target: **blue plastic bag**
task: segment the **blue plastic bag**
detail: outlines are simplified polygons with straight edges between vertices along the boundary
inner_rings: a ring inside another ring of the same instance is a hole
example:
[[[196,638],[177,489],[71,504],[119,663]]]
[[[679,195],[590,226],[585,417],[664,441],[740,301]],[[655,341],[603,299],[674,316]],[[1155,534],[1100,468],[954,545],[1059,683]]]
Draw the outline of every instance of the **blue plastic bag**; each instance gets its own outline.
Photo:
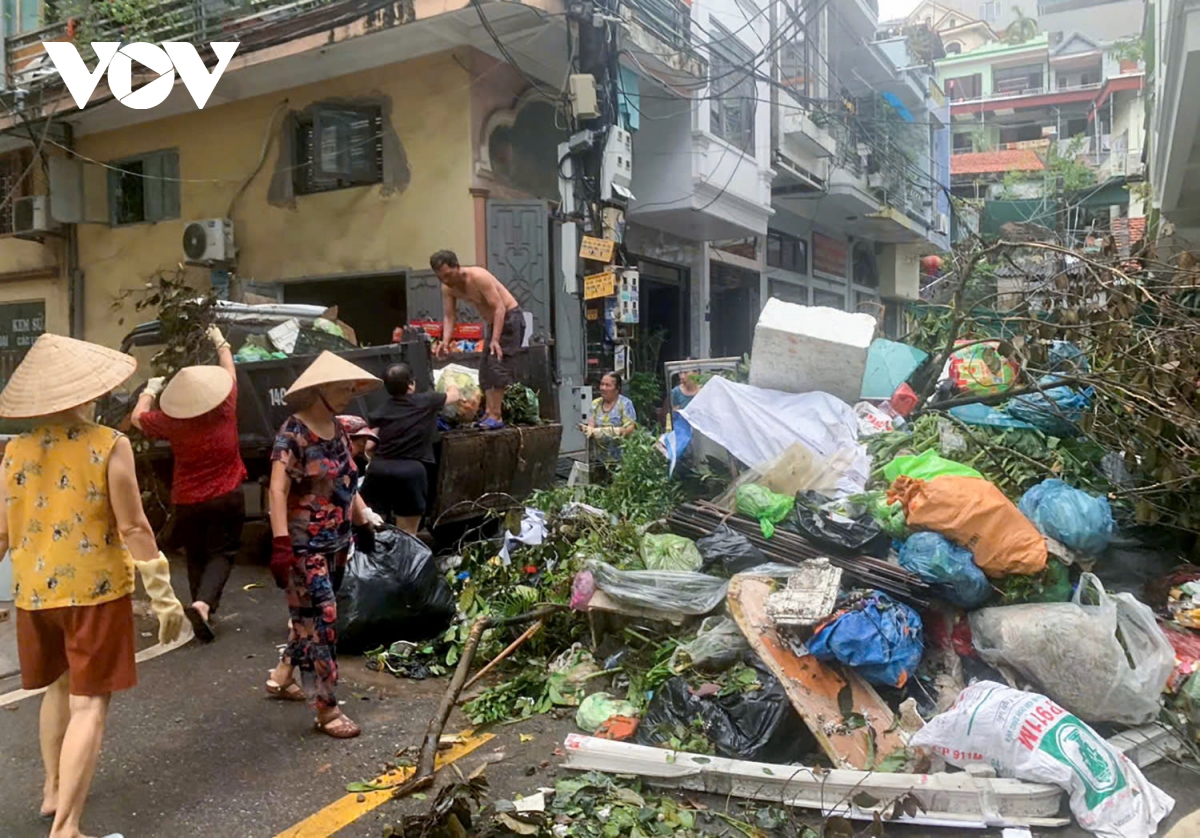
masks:
[[[1098,555],[1105,550],[1113,534],[1114,522],[1107,498],[1092,496],[1057,479],[1048,479],[1026,491],[1017,507],[1038,529],[1042,534],[1058,541],[1070,548],[1090,556]]]
[[[923,629],[919,615],[909,606],[896,602],[882,592],[873,591],[867,596],[858,600],[818,628],[806,645],[810,653],[821,662],[835,660],[853,668],[868,681],[875,684],[901,687],[916,670],[923,653]]]
[[[1046,388],[1040,392],[1017,396],[1003,409],[1011,416],[1029,423],[1048,435],[1060,437],[1073,437],[1080,433],[1079,423],[1091,402],[1091,389],[1077,390],[1065,385],[1053,386],[1061,378],[1052,375],[1039,378],[1039,385]]]
[[[992,591],[991,586],[981,569],[975,564],[972,552],[954,544],[939,534],[932,532],[917,532],[908,538],[899,551],[899,562],[901,566],[917,574],[927,581],[940,586],[941,594],[947,601],[967,609],[978,607],[988,599]]]
[[[950,414],[968,425],[992,427],[1007,429],[1035,429],[1032,424],[1016,418],[1001,410],[985,405],[978,403],[954,407],[949,410]]]

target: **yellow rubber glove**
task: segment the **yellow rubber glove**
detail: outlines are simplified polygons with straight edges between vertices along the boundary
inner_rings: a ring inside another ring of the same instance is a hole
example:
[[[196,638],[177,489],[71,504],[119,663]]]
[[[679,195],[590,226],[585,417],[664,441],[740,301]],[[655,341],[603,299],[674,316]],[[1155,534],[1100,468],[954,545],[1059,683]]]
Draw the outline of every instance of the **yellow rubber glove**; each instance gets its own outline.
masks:
[[[168,560],[160,551],[158,558],[143,562],[135,562],[147,593],[150,597],[152,608],[159,621],[159,643],[165,644],[171,643],[179,637],[185,618],[183,607],[173,591],[170,580],[170,570]]]

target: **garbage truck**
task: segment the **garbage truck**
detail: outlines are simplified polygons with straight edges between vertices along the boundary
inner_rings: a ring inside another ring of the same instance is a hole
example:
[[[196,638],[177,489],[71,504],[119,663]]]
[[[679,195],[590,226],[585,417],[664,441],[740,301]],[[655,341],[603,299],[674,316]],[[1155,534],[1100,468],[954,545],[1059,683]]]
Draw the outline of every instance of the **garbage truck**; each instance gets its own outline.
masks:
[[[402,361],[412,368],[418,391],[431,390],[436,369],[429,339],[420,329],[405,328],[395,344],[360,348],[344,337],[315,327],[327,310],[321,306],[278,304],[254,305],[223,302],[216,307],[216,318],[237,358],[247,341],[259,347],[262,334],[293,319],[301,326],[292,355],[237,362],[239,439],[250,480],[259,488],[247,494],[248,515],[264,514],[270,452],[277,430],[291,411],[282,398],[288,387],[321,350],[329,350],[381,377],[389,365]],[[515,355],[518,380],[537,392],[542,419],[539,425],[511,426],[494,432],[468,428],[444,431],[435,441],[436,477],[426,521],[429,527],[466,522],[523,499],[535,489],[551,486],[555,478],[562,431],[550,345],[532,344]],[[105,398],[98,407],[98,419],[122,430],[129,428],[129,414],[149,375],[150,359],[164,344],[160,321],[151,321],[137,326],[123,339],[120,349],[139,359],[139,374],[129,385]],[[140,443],[141,475],[145,489],[156,496],[146,507],[156,525],[165,520],[172,466],[170,447],[163,441]],[[382,389],[356,399],[345,412],[363,417],[389,397]],[[481,353],[453,355],[452,363],[478,369]]]

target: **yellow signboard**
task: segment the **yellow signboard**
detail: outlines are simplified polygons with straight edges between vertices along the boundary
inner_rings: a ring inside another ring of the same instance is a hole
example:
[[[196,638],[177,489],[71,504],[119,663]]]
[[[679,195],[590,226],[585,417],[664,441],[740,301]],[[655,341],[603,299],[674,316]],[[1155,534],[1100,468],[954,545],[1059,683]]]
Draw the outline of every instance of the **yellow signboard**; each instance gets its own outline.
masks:
[[[588,300],[610,296],[615,293],[615,274],[608,272],[584,276],[584,299]]]
[[[614,241],[596,238],[583,235],[580,246],[580,258],[607,263],[612,261],[615,245]]]

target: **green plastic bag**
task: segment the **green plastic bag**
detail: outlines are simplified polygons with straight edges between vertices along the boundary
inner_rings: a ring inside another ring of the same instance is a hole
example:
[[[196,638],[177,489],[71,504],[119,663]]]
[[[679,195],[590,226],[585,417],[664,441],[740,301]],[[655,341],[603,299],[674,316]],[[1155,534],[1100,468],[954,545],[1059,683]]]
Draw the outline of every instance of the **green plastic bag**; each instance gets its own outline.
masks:
[[[576,714],[576,722],[579,728],[589,733],[594,733],[602,724],[615,716],[637,717],[640,715],[636,707],[628,701],[616,698],[605,692],[598,692],[588,695],[581,703]]]
[[[918,455],[898,456],[885,466],[884,474],[889,483],[902,476],[925,481],[946,475],[977,478],[983,478],[982,474],[969,466],[941,457],[933,448]]]
[[[640,554],[646,570],[661,571],[697,571],[703,563],[703,557],[694,542],[685,537],[671,534],[647,534],[642,537],[640,548]]]
[[[894,539],[905,539],[910,534],[906,524],[902,505],[898,501],[888,504],[886,491],[872,491],[851,496],[846,499],[865,507],[882,530]]]
[[[1014,574],[1000,580],[993,580],[993,585],[1000,590],[1001,604],[1006,605],[1029,603],[1057,603],[1071,600],[1073,591],[1068,568],[1056,558],[1049,556],[1045,569],[1033,576]]]
[[[793,497],[775,493],[757,484],[750,483],[740,486],[736,491],[736,512],[758,519],[764,538],[771,538],[775,530],[774,524],[784,520],[791,512],[795,502]]]

